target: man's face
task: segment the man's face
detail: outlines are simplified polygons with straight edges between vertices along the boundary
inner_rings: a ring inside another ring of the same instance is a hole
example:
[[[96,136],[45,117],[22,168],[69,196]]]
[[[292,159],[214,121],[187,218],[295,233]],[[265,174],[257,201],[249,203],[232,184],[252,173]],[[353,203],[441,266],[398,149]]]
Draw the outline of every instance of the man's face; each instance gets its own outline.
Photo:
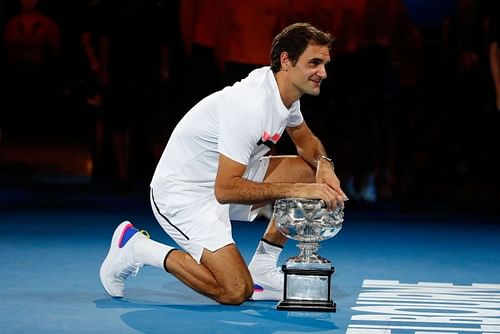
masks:
[[[330,62],[330,54],[328,46],[322,46],[313,44],[309,44],[308,46],[299,58],[295,66],[290,65],[288,69],[290,72],[289,77],[293,86],[302,94],[307,94],[317,96],[320,92],[320,85],[322,80],[326,79],[327,75],[325,65]]]

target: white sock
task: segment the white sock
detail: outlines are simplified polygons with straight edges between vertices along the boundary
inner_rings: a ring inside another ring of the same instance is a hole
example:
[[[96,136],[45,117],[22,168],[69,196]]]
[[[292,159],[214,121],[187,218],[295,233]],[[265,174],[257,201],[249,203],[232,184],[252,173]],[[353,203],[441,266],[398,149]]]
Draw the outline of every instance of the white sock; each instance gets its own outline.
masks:
[[[260,267],[269,267],[276,268],[278,260],[283,248],[276,245],[273,245],[264,240],[261,240],[258,245],[253,257],[250,263],[250,266],[255,267],[255,266]]]
[[[175,249],[174,247],[168,246],[155,241],[150,239],[146,237],[141,237],[133,244],[134,248],[134,255],[137,260],[143,264],[153,266],[165,270],[164,263],[165,258],[169,252]]]

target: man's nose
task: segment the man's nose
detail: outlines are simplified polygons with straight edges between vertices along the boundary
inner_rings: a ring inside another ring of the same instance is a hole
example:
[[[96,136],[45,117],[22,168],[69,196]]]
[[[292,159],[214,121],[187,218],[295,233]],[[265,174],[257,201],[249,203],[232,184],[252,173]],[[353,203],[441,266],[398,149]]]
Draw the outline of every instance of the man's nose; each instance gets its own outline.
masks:
[[[326,79],[327,77],[327,73],[325,65],[323,65],[320,67],[319,74],[322,79]]]

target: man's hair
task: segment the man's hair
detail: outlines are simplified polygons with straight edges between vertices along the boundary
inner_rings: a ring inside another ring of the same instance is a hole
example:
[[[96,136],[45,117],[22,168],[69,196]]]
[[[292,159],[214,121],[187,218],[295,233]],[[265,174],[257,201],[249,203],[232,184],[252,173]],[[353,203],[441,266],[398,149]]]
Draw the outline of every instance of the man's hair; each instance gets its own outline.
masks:
[[[294,66],[301,55],[309,44],[313,44],[330,47],[334,40],[333,36],[331,34],[322,31],[308,23],[295,23],[288,26],[274,38],[271,49],[271,68],[274,73],[278,72],[281,68],[281,62],[280,57],[283,52],[287,52]]]

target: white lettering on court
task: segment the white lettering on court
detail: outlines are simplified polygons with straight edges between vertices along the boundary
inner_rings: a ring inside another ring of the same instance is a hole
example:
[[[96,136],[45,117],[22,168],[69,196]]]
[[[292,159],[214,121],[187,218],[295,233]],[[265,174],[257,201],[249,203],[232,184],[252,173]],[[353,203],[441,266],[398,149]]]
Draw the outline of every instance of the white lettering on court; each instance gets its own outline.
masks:
[[[486,284],[456,285],[449,283],[420,282],[416,284],[406,284],[391,280],[364,280],[362,290],[357,299],[356,306],[352,307],[354,314],[345,334],[397,334],[401,333],[428,334],[443,334],[482,333],[487,334],[500,333],[500,284]]]

